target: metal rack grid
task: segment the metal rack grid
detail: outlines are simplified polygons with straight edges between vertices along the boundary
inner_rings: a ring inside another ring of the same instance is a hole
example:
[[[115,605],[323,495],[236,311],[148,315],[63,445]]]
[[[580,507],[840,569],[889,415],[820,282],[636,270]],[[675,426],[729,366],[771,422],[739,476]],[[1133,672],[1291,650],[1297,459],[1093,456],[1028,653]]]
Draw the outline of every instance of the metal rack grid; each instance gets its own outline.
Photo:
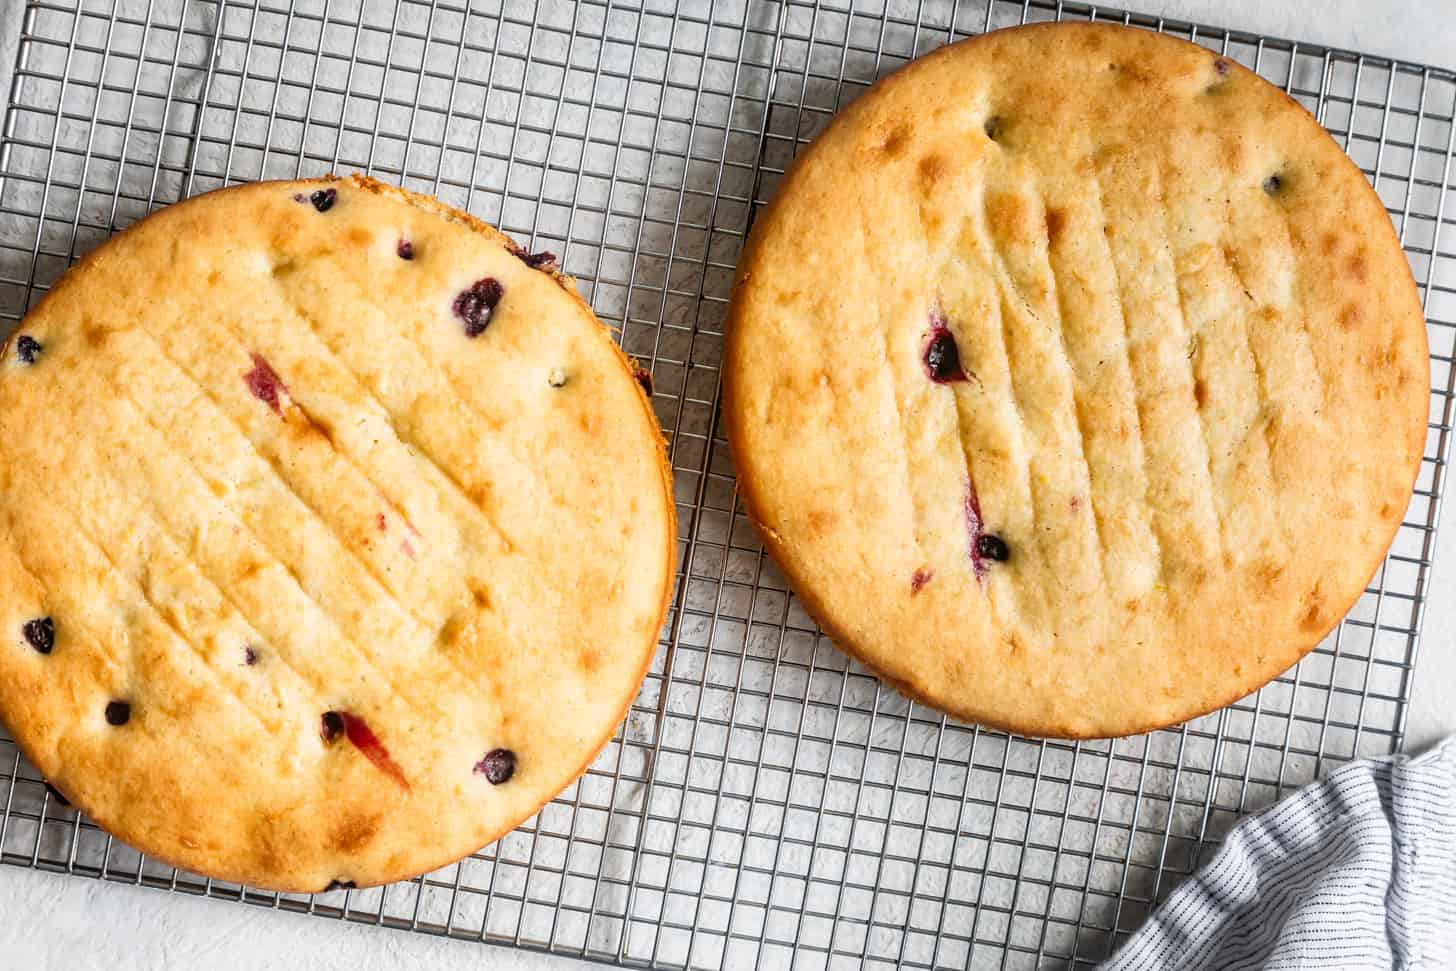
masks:
[[[670,439],[683,559],[672,609],[653,668],[623,727],[586,775],[517,831],[461,863],[392,887],[302,897],[206,881],[139,856],[57,801],[6,735],[0,735],[0,861],[327,916],[650,967],[1086,967],[1100,960],[1242,815],[1352,757],[1391,752],[1401,745],[1456,399],[1456,202],[1452,168],[1456,79],[1449,71],[1066,3],[928,0],[739,0],[680,8],[650,1],[410,0],[86,0],[28,0],[0,155],[0,317],[15,322],[76,257],[155,208],[226,183],[361,169],[473,211],[535,249],[554,249],[627,350],[652,364],[656,410]],[[1252,697],[1177,729],[1111,742],[1034,741],[952,722],[886,689],[821,636],[758,543],[739,506],[717,407],[723,313],[733,267],[750,222],[794,155],[836,111],[886,72],[948,40],[1023,21],[1094,16],[1187,36],[1259,71],[1315,112],[1372,179],[1391,212],[1425,300],[1432,354],[1432,417],[1417,489],[1392,551],[1354,610],[1314,654]]]

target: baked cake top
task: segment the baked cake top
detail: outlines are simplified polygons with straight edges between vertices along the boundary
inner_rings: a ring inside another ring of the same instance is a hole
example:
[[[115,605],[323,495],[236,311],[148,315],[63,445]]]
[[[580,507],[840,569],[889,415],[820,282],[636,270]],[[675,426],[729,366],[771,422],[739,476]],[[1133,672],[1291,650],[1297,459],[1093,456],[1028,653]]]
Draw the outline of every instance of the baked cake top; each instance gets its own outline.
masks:
[[[318,890],[332,883],[367,885],[416,874],[469,853],[527,818],[585,768],[620,720],[654,651],[673,574],[674,523],[659,429],[629,364],[547,254],[525,254],[491,228],[432,199],[360,179],[259,183],[206,194],[154,214],[89,255],[28,315],[0,359],[0,716],[45,776],[104,827],[141,850],[212,876],[280,889]]]
[[[1053,24],[997,32],[939,49],[885,79],[843,111],[798,159],[755,226],[740,267],[729,321],[724,408],[747,509],[809,610],[841,645],[911,695],[958,716],[1033,735],[1097,736],[1133,733],[1187,719],[1240,697],[1289,666],[1328,632],[1363,590],[1404,514],[1424,443],[1428,404],[1426,335],[1411,274],[1384,207],[1360,172],[1304,108],[1254,74],[1214,52],[1164,35],[1111,25]]]

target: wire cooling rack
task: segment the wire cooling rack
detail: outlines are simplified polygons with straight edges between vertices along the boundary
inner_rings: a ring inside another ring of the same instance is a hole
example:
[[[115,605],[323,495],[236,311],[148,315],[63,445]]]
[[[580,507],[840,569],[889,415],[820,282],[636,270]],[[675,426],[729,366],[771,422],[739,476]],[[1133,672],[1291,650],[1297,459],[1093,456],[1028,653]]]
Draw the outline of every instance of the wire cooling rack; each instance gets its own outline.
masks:
[[[509,837],[456,865],[388,888],[307,896],[273,894],[204,880],[139,856],[57,801],[8,738],[0,734],[0,858],[3,862],[426,932],[650,967],[1083,968],[1103,958],[1240,817],[1349,758],[1395,751],[1401,743],[1452,429],[1456,304],[1456,205],[1452,167],[1456,80],[1449,71],[1064,3],[724,2],[675,9],[651,3],[399,2],[364,0],[87,0],[28,0],[0,155],[0,317],[15,322],[74,259],[154,208],[227,183],[362,169],[475,212],[535,250],[552,248],[629,352],[652,364],[657,414],[669,436],[683,549],[673,608],[650,674],[622,729],[584,777]],[[1392,551],[1353,611],[1315,653],[1252,697],[1177,729],[1111,742],[1034,741],[958,724],[897,696],[839,653],[816,629],[761,548],[740,509],[718,411],[722,325],[733,267],[754,212],[772,193],[791,157],[846,103],[887,72],[946,41],[1025,20],[1091,17],[1170,31],[1211,47],[1261,72],[1312,110],[1371,177],[1392,214],[1424,297],[1432,348],[1431,428],[1415,494]]]

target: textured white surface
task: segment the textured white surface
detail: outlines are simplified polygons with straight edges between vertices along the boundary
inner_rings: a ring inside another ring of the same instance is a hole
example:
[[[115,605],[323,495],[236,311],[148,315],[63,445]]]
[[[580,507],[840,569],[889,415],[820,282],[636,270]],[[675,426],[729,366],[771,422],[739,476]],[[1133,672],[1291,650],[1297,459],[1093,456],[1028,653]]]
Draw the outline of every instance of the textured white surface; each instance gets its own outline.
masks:
[[[48,969],[185,968],[261,971],[310,965],[359,971],[416,966],[449,971],[456,968],[561,969],[583,967],[576,962],[496,948],[486,950],[459,943],[180,896],[164,898],[156,892],[5,867],[0,876],[0,967]],[[1325,0],[1296,4],[1271,3],[1266,0],[1146,0],[1134,5],[1147,12],[1456,68],[1456,23],[1449,0],[1416,0],[1379,4],[1358,0]],[[1448,506],[1438,551],[1408,724],[1408,749],[1422,748],[1441,735],[1456,731],[1456,712],[1444,691],[1456,677],[1456,525]],[[8,92],[21,6],[20,0],[0,1],[0,89]]]

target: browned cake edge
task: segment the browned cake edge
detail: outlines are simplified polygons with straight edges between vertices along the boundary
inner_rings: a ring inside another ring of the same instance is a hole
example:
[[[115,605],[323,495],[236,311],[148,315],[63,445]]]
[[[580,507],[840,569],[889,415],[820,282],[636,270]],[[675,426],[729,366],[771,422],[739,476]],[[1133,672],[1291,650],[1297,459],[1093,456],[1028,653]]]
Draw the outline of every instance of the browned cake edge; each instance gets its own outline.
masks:
[[[759,518],[757,484],[748,464],[741,459],[746,453],[740,434],[740,415],[736,383],[730,377],[740,365],[737,319],[744,303],[734,298],[750,279],[764,243],[764,233],[751,231],[738,263],[725,321],[725,343],[723,356],[722,413],[744,510],[751,523],[807,612],[836,646],[906,697],[958,719],[1013,734],[1074,740],[1138,735],[1185,722],[1220,709],[1267,684],[1314,649],[1349,613],[1379,568],[1404,518],[1395,519],[1364,573],[1366,582],[1329,615],[1333,620],[1306,633],[1303,639],[1268,644],[1268,660],[1238,681],[1214,704],[1193,707],[1170,720],[1155,719],[1133,724],[1112,735],[1083,731],[1057,720],[1011,724],[967,708],[935,702],[908,683],[884,673],[828,620],[832,611],[795,572],[780,537]],[[1009,32],[1099,31],[1114,34],[1141,29],[1110,24],[1049,22],[1007,28],[955,42],[905,64],[883,78],[832,119],[830,126],[852,124],[863,102],[874,96],[875,90],[924,59],[979,46],[986,38]],[[823,132],[792,161],[777,189],[755,221],[762,226],[808,166],[822,140]],[[1353,174],[1382,213],[1385,205],[1363,174],[1323,126],[1314,123],[1328,143],[1329,154]],[[1420,331],[1425,360],[1429,358],[1429,342],[1416,284],[1408,263],[1401,259],[1413,314],[1423,322]],[[1413,489],[1419,473],[1426,429],[1424,421],[1407,429],[1416,459],[1410,470],[1406,495]],[[1262,84],[1302,111],[1306,110],[1276,86],[1241,65],[1233,64],[1231,69]],[[1403,248],[1388,217],[1373,231],[1385,235],[1384,244],[1399,251]],[[1165,34],[1151,35],[1207,54],[1207,48]]]
[[[663,483],[664,511],[668,524],[664,554],[666,563],[665,580],[657,624],[653,629],[652,642],[644,646],[642,663],[632,682],[636,687],[624,698],[619,712],[584,761],[570,773],[572,781],[582,776],[605,748],[627,714],[651,665],[671,601],[675,583],[677,520],[672,488],[672,473],[666,445],[647,389],[638,377],[645,370],[612,339],[610,343],[626,373],[638,387],[642,410],[659,433],[655,437]],[[346,182],[359,189],[394,198],[472,229],[518,253],[521,249],[508,236],[481,220],[431,197],[382,183],[366,176],[353,174],[343,177],[331,175],[313,179],[267,180],[201,193],[147,215],[147,219],[178,209],[215,194],[262,184],[301,185]],[[196,867],[150,845],[125,817],[100,819],[85,800],[56,788],[66,800],[116,838],[162,862],[186,871]],[[329,889],[324,886],[294,884],[262,874],[241,871],[207,862],[196,868],[214,878],[237,883],[260,885],[283,892],[314,893]],[[445,866],[499,840],[541,809],[537,807],[504,825],[467,854],[445,854],[422,869],[412,867],[375,882],[360,883],[359,887],[377,886],[409,878]],[[141,219],[114,235],[71,267],[27,315],[39,312],[54,295],[73,283],[82,270],[146,219]],[[556,268],[548,271],[586,314],[610,332],[580,295],[573,278]],[[9,730],[19,748],[46,780],[57,774],[60,767],[28,750],[22,737],[25,733]],[[22,328],[19,324],[0,344],[0,358],[4,357]]]

